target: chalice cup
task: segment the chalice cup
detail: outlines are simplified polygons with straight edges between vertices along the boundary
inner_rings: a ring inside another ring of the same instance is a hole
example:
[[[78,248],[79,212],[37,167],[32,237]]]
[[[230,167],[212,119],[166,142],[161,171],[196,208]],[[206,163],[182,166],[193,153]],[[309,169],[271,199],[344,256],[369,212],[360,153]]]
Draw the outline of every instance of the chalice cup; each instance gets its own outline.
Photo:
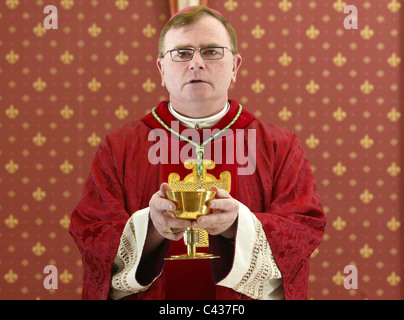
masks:
[[[210,208],[207,207],[207,203],[215,197],[216,191],[204,190],[191,191],[186,190],[182,191],[166,191],[168,198],[176,204],[176,208],[174,211],[175,217],[179,219],[191,220],[195,221],[200,216],[209,214]],[[184,242],[187,247],[187,254],[175,255],[165,258],[165,260],[179,260],[202,259],[208,259],[219,258],[219,256],[207,253],[199,253],[195,250],[199,241],[200,232],[205,232],[202,230],[188,227],[184,233]]]

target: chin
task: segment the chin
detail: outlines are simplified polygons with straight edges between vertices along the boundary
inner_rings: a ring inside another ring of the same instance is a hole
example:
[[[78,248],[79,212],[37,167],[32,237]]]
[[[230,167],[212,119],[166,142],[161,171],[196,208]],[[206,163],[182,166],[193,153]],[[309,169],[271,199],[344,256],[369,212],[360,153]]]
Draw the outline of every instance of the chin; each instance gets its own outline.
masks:
[[[213,98],[212,95],[205,92],[201,92],[201,91],[196,92],[194,91],[187,95],[187,97],[188,98],[184,99],[190,102],[201,102],[214,100],[214,96]]]

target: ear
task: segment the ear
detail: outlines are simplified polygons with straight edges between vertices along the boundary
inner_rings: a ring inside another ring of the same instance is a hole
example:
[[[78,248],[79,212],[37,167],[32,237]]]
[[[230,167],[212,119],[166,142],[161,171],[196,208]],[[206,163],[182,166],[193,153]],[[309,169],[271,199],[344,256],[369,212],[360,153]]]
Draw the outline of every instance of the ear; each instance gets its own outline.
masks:
[[[164,74],[164,63],[162,58],[158,58],[156,62],[156,64],[161,76],[161,83],[162,87],[165,87]]]
[[[236,83],[236,79],[238,71],[242,63],[242,58],[239,54],[235,54],[233,58],[233,66],[231,82],[234,83]]]

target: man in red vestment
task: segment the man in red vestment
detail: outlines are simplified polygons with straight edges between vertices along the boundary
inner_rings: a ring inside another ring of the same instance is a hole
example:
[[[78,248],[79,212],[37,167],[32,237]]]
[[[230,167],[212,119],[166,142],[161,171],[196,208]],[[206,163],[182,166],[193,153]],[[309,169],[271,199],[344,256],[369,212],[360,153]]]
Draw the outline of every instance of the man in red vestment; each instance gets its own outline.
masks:
[[[326,220],[307,158],[295,135],[276,126],[262,123],[235,101],[228,98],[229,83],[234,83],[242,60],[238,53],[236,35],[233,28],[221,14],[205,7],[192,7],[172,17],[161,33],[157,63],[163,85],[170,93],[170,101],[161,102],[153,112],[110,133],[98,148],[91,165],[91,172],[85,184],[82,197],[71,217],[70,231],[82,254],[84,272],[83,281],[83,299],[307,299],[309,257],[322,240]],[[208,172],[218,178],[225,170],[231,174],[231,192],[215,187],[216,197],[208,203],[213,213],[193,221],[176,219],[174,215],[174,204],[166,197],[168,174],[175,172],[183,178],[191,172],[184,167],[184,161],[197,158],[195,144],[204,146],[203,159],[214,160],[215,166]],[[165,256],[184,252],[183,235],[187,227],[204,228],[209,235],[209,251],[221,258],[210,260],[164,261]]]

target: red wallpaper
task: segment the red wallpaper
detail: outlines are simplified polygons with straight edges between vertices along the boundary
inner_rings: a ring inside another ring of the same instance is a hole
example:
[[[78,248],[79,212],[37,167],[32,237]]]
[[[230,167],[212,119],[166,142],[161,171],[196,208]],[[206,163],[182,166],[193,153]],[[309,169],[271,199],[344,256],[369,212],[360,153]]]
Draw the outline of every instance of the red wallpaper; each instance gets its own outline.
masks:
[[[258,117],[296,132],[306,150],[314,171],[328,221],[324,241],[312,257],[309,293],[311,299],[404,299],[403,210],[404,206],[403,77],[403,2],[398,0],[343,1],[339,0],[225,0],[210,0],[208,5],[222,12],[238,31],[240,52],[244,59],[236,87],[230,94]],[[81,260],[78,250],[67,231],[69,216],[79,198],[95,148],[109,131],[143,115],[169,95],[160,85],[160,78],[155,65],[158,35],[170,14],[168,1],[88,0],[5,0],[0,2],[0,239],[0,299],[79,299],[81,294]],[[55,5],[58,10],[58,29],[46,30],[43,26],[45,5]],[[356,6],[358,11],[358,29],[344,29],[344,8],[347,4]],[[48,265],[57,266],[58,289],[44,289],[44,268]],[[344,289],[344,268],[348,265],[356,265],[358,289]]]

